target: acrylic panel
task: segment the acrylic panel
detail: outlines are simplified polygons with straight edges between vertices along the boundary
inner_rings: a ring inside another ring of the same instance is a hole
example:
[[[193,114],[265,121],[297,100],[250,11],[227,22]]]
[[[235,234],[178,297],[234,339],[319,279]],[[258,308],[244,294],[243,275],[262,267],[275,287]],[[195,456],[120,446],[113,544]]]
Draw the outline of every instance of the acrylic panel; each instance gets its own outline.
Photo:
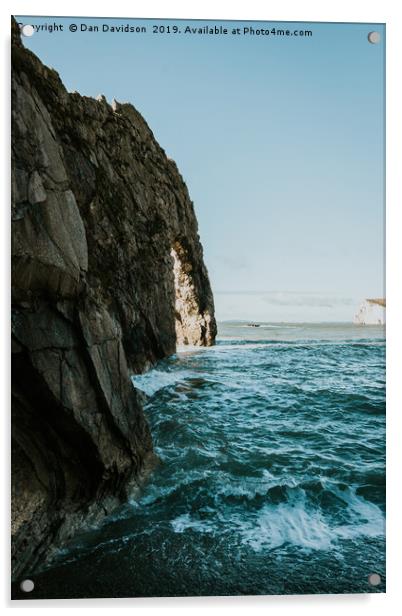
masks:
[[[14,599],[250,595],[385,592],[385,423],[384,140],[385,24],[358,23],[255,22],[17,16],[12,22],[12,591]]]

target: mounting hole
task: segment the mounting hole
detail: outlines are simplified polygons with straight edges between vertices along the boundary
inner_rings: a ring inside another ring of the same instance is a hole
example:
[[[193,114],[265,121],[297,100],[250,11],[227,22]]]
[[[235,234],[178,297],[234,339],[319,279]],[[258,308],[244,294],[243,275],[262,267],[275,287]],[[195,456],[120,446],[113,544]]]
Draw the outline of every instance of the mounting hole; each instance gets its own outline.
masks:
[[[373,586],[377,586],[381,583],[381,579],[380,575],[376,573],[373,573],[369,575],[368,580],[370,585]]]
[[[381,38],[380,33],[376,31],[373,31],[369,33],[367,38],[370,43],[375,44],[379,43]]]
[[[20,585],[20,589],[24,592],[28,593],[33,591],[35,586],[33,581],[30,579],[26,579],[22,581]]]
[[[21,26],[21,32],[23,36],[30,37],[34,34],[35,31],[33,26],[29,24],[28,24]]]

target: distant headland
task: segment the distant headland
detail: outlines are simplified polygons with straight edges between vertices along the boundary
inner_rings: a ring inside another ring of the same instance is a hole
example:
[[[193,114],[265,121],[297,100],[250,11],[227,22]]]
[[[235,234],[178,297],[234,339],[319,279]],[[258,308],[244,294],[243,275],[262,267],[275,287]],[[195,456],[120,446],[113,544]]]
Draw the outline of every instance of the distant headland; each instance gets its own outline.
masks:
[[[363,301],[359,308],[359,309],[354,318],[354,323],[361,325],[384,325],[386,321],[386,298],[371,298]]]

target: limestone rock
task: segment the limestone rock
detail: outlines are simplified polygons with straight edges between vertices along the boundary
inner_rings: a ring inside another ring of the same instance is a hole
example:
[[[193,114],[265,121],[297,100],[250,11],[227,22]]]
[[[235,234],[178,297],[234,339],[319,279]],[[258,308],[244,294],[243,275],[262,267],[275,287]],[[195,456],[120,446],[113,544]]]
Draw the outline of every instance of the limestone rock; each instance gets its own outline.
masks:
[[[385,325],[386,319],[386,300],[383,298],[373,298],[364,300],[359,307],[359,309],[354,318],[354,323],[358,325]]]
[[[67,93],[57,73],[43,65],[37,57],[21,45],[18,26],[13,22],[12,58],[12,329],[13,336],[12,383],[13,569],[15,577],[30,570],[48,556],[50,550],[90,520],[96,520],[124,500],[154,460],[151,435],[130,377],[176,351],[176,342],[209,345],[214,343],[216,328],[212,294],[205,265],[192,202],[175,164],[168,160],[142,116],[132,105],[114,102],[112,108],[103,97],[98,100]]]

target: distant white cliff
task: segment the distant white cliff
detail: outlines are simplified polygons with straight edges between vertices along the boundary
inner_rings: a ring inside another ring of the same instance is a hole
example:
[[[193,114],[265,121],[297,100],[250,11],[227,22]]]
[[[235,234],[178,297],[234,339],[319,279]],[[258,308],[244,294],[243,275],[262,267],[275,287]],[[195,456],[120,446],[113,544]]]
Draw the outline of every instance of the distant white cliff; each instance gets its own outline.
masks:
[[[386,299],[377,298],[375,299],[367,299],[363,302],[354,318],[354,323],[361,325],[384,325],[386,321]]]

